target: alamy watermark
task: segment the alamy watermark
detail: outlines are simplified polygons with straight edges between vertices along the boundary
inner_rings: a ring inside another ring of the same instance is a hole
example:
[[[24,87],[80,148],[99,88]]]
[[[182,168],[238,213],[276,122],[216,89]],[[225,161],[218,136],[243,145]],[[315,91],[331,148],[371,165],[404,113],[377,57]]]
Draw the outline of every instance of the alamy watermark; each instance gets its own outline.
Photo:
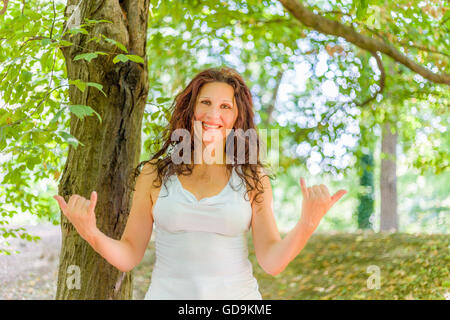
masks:
[[[70,290],[74,289],[79,290],[81,287],[81,271],[79,266],[75,265],[69,265],[67,269],[67,274],[69,275],[66,280],[66,284],[68,289]]]
[[[367,271],[366,272],[371,274],[367,280],[367,288],[370,289],[380,289],[381,287],[381,275],[380,268],[376,265],[371,265],[367,267]]]
[[[171,155],[172,162],[176,164],[191,164],[192,158],[195,164],[199,164],[203,163],[210,164],[224,164],[224,159],[226,164],[257,164],[258,160],[262,163],[269,162],[274,167],[278,167],[279,161],[279,129],[255,129],[251,128],[244,131],[242,128],[234,129],[226,129],[226,137],[223,136],[223,132],[217,129],[209,130],[203,130],[201,121],[194,121],[194,153],[192,156],[192,138],[190,132],[186,129],[180,128],[173,131],[170,140],[177,143]],[[268,136],[270,136],[270,150],[267,149]],[[202,146],[205,141],[205,147]]]
[[[80,8],[79,10],[80,5],[83,0],[80,0],[78,4],[76,5],[71,5],[67,7],[67,14],[69,14],[70,15],[67,21],[66,28],[65,26],[64,32],[68,29],[81,27],[80,26],[81,20]]]

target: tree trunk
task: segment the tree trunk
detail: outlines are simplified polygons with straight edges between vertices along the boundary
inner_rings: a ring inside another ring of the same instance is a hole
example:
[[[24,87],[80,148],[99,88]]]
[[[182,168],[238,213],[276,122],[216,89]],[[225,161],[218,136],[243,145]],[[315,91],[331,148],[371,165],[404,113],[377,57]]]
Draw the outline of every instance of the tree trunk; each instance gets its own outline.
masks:
[[[127,49],[129,54],[137,55],[145,59],[146,35],[149,0],[135,1],[88,1],[68,0],[66,10],[66,24],[70,14],[67,9],[79,5],[79,20],[82,24],[85,18],[98,20],[105,19],[114,23],[98,23],[87,29],[89,34],[77,34],[72,37],[66,36],[65,40],[73,42],[73,46],[61,48],[67,64],[67,74],[69,79],[100,83],[106,96],[97,89],[89,86],[84,92],[72,85],[69,90],[70,104],[88,105],[101,115],[102,123],[94,116],[88,116],[82,120],[71,114],[70,133],[85,145],[80,145],[76,148],[70,146],[58,192],[68,201],[71,194],[77,194],[89,199],[91,191],[96,190],[98,194],[96,209],[97,227],[108,236],[115,239],[120,239],[125,227],[131,203],[132,190],[126,187],[129,174],[139,161],[141,148],[141,129],[144,110],[148,92],[147,63],[139,64],[131,61],[114,64],[112,60],[118,53],[124,53],[114,45],[105,41],[87,41],[93,37],[102,34],[123,44]],[[132,299],[132,273],[123,273],[110,264],[94,250],[85,240],[80,237],[70,222],[61,214],[62,247],[61,247],[56,299]],[[78,54],[97,51],[115,53],[110,55],[100,55],[89,62],[83,59],[75,61],[72,59]]]
[[[395,123],[390,123],[386,120],[385,120],[382,132],[381,174],[380,181],[381,204],[380,223],[380,231],[398,231],[397,197],[396,183],[397,179],[396,174],[396,149],[398,133],[392,134],[391,130],[391,126],[395,127]]]
[[[372,133],[370,131],[362,126],[360,126],[362,138],[361,138],[367,147],[363,149],[359,160],[360,178],[360,191],[358,194],[359,204],[357,210],[357,217],[358,229],[372,229],[372,224],[370,219],[374,211],[374,183],[373,179],[374,167],[374,145],[370,138],[366,136]]]

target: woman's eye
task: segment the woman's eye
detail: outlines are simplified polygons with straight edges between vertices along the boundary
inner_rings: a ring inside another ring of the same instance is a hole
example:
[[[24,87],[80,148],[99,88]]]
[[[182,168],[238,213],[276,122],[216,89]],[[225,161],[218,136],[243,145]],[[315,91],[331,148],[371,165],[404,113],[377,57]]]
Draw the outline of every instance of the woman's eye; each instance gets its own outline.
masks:
[[[211,102],[206,100],[204,101],[200,101],[203,103],[208,104]],[[231,109],[232,107],[226,104],[221,105],[224,106],[228,107],[227,108]]]

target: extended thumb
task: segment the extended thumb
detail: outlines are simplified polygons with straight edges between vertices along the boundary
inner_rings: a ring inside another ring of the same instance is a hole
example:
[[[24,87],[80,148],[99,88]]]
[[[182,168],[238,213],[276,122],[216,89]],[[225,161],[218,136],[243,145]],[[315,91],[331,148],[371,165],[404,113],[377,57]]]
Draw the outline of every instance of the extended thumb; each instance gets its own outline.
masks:
[[[95,205],[96,207],[97,197],[97,193],[96,191],[92,191],[91,193],[90,200],[91,201],[90,206],[91,209],[94,209]]]

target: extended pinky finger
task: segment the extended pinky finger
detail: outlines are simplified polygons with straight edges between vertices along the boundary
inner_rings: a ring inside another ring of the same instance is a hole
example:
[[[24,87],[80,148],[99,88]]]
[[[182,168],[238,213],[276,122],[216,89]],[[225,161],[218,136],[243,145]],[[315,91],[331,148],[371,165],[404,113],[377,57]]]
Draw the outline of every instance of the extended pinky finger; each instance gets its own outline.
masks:
[[[305,197],[309,197],[308,187],[307,189],[306,184],[305,179],[301,177],[300,179],[300,183],[303,196]]]

